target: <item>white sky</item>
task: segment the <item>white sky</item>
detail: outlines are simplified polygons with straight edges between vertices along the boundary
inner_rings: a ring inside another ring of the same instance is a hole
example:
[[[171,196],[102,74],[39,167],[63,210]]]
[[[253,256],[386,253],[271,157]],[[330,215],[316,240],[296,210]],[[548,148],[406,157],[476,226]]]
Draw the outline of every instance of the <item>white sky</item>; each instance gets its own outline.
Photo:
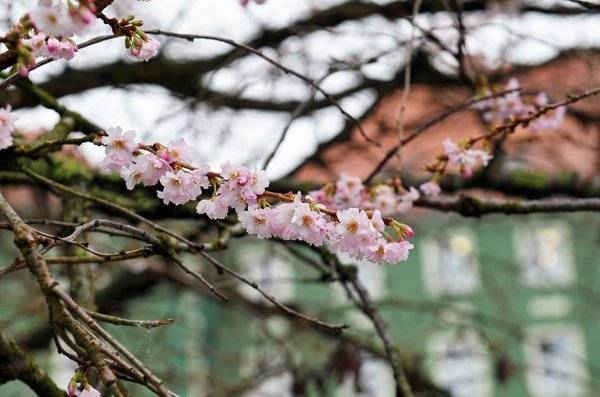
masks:
[[[168,141],[173,136],[186,135],[207,162],[216,163],[228,160],[252,165],[268,154],[288,120],[288,114],[248,111],[216,110],[201,106],[193,115],[181,109],[184,103],[169,96],[164,89],[153,87],[135,87],[127,90],[104,88],[61,99],[64,104],[105,127],[117,125],[138,131],[150,140]],[[148,28],[160,28],[185,33],[214,34],[244,42],[258,33],[261,26],[278,27],[308,15],[313,11],[343,2],[331,0],[270,0],[263,6],[240,7],[237,0],[159,0],[147,1],[117,0],[110,13],[122,16],[131,12],[144,19]],[[533,63],[553,57],[559,48],[599,46],[600,16],[550,17],[538,14],[527,14],[521,18],[480,13],[466,20],[469,26],[482,25],[470,38],[467,44],[470,54],[483,54],[493,61],[502,53],[512,62]],[[391,22],[379,17],[372,17],[363,21],[346,23],[336,28],[334,32],[318,32],[302,39],[292,38],[281,46],[280,61],[314,78],[322,77],[330,59],[363,59],[394,47],[395,41],[406,39],[410,33],[410,25],[404,21]],[[274,82],[271,77],[272,68],[260,58],[250,57],[208,76],[204,83],[214,89],[237,92],[241,86],[244,97],[265,99],[306,99],[311,90],[303,83],[291,76],[278,76]],[[273,177],[282,175],[312,153],[318,143],[333,138],[345,121],[337,108],[326,108],[293,124],[281,149],[267,171]],[[204,41],[193,43],[161,40],[167,56],[179,59],[203,58],[229,50],[227,45]],[[68,66],[76,68],[115,61],[124,55],[123,41],[119,39],[82,50]],[[373,78],[388,79],[403,62],[404,51],[396,51],[374,64],[363,68],[361,72]],[[50,127],[57,118],[52,112],[44,109],[19,111],[18,125],[22,127]],[[448,27],[453,23],[445,14],[419,18],[420,26],[439,26],[438,34],[451,42],[456,34]],[[355,84],[361,76],[356,73],[345,72],[332,75],[322,86],[331,93]],[[375,100],[372,92],[362,92],[341,102],[345,110],[357,116]],[[42,81],[65,68],[66,61],[59,61],[33,72],[32,80]],[[35,0],[13,1],[13,18],[36,4]],[[90,36],[108,33],[107,28],[98,22]],[[97,150],[87,147],[86,151],[92,160],[98,158]],[[266,50],[269,55],[279,57],[275,50]],[[437,63],[444,67],[444,56]],[[534,36],[529,40],[517,35]]]

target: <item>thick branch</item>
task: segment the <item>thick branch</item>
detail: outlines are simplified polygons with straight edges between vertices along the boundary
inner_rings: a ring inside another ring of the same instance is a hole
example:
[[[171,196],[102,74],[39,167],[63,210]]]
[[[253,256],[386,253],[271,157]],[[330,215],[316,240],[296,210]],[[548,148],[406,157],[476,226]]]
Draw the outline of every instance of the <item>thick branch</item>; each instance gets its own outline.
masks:
[[[455,197],[421,198],[415,205],[425,207],[450,212],[457,212],[464,216],[471,217],[478,217],[484,215],[497,213],[512,214],[548,213],[563,212],[600,212],[600,198],[554,198],[534,200],[506,199],[485,199],[463,194]]]
[[[28,385],[38,396],[45,397],[65,397],[65,392],[58,387],[54,382],[37,364],[31,356],[18,347],[16,342],[7,336],[0,332],[0,384],[13,380],[19,380]]]

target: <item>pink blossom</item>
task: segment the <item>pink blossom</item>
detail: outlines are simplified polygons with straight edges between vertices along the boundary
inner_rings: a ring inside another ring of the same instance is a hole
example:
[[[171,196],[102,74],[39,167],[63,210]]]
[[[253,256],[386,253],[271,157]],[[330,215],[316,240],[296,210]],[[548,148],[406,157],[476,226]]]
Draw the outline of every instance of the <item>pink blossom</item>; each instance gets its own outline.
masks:
[[[160,42],[149,36],[145,36],[144,38],[138,38],[134,40],[133,45],[129,48],[129,52],[132,57],[139,60],[147,61],[155,56],[158,52],[160,46]]]
[[[385,228],[385,223],[383,219],[382,214],[382,213],[377,209],[373,211],[371,218],[371,222],[376,230],[379,232],[383,232]]]
[[[152,153],[145,153],[139,155],[134,158],[134,162],[129,167],[122,169],[121,174],[126,180],[128,189],[132,189],[137,183],[142,183],[146,186],[151,186],[156,185],[164,174],[172,169],[168,163]],[[133,179],[128,182],[127,178]]]
[[[24,39],[22,42],[29,47],[30,47],[34,57],[36,57],[43,54],[41,53],[46,50],[47,43],[46,42],[47,36],[42,33],[36,33],[28,39]]]
[[[264,171],[253,172],[244,167],[227,164],[223,167],[223,176],[227,179],[219,189],[222,195],[226,195],[230,198],[231,206],[237,209],[242,209],[247,204],[256,204],[258,196],[264,193],[266,188],[269,184],[268,177]]]
[[[190,173],[183,170],[180,170],[175,172],[171,171],[168,172],[160,178],[160,182],[163,186],[163,190],[157,192],[157,196],[166,204],[172,203],[176,205],[184,204],[197,198],[202,192],[202,186],[197,183],[197,179]]]
[[[206,200],[197,208],[199,213],[206,213],[211,219],[220,219],[226,216],[228,208],[234,208],[238,213],[246,209],[247,205],[255,205],[259,195],[264,193],[265,189],[268,184],[268,180],[265,173],[261,171],[254,173],[243,167],[233,166],[226,164],[223,168],[223,176],[225,179],[221,184],[216,192],[215,196],[210,201]]]
[[[229,209],[228,203],[223,200],[222,197],[216,196],[209,199],[200,200],[197,205],[196,210],[198,214],[204,214],[211,219],[222,219],[226,217],[228,213]]]
[[[367,255],[368,260],[378,263],[386,263],[391,264],[406,261],[408,258],[410,250],[415,247],[408,241],[392,242],[386,242],[383,240],[376,244],[371,246]]]
[[[372,245],[377,241],[379,234],[368,217],[365,211],[354,208],[337,211],[338,223],[335,228],[335,238],[332,243],[334,248],[348,253],[352,256],[359,257],[365,253],[368,247]]]
[[[101,396],[100,392],[91,386],[90,385],[86,385],[79,395],[79,397],[101,397]]]
[[[54,38],[49,38],[47,46],[47,56],[57,59],[64,59],[68,60],[73,58],[78,49],[77,45],[72,40],[68,39],[63,39],[59,41]],[[56,41],[51,49],[50,42],[52,40]]]
[[[392,187],[388,185],[380,185],[375,188],[373,192],[374,195],[373,200],[373,207],[381,211],[382,215],[389,216],[396,212],[398,200],[398,196]]]
[[[90,25],[96,18],[95,13],[88,7],[83,5],[79,5],[79,7],[72,7],[69,12],[70,19],[73,25],[77,31],[82,31]]]
[[[73,22],[69,16],[65,2],[57,2],[56,4],[52,4],[52,2],[40,2],[37,8],[29,12],[29,16],[38,31],[56,37],[67,36],[71,36],[75,30]]]
[[[273,235],[270,220],[272,213],[272,209],[268,208],[262,209],[258,208],[255,208],[242,211],[238,214],[239,221],[249,234],[257,235],[259,237],[265,239],[271,238]]]
[[[504,123],[516,118],[520,118],[525,117],[536,112],[538,108],[546,106],[549,102],[547,94],[542,91],[536,95],[532,103],[525,103],[521,97],[520,92],[516,91],[505,94],[502,96],[477,103],[473,107],[481,111],[483,117],[487,122]],[[556,128],[562,123],[564,114],[564,107],[560,107],[554,113],[554,115],[541,115],[529,123],[529,128],[533,131],[537,131]],[[511,78],[505,86],[505,90],[516,90],[520,89],[520,84],[516,78]]]
[[[360,206],[363,199],[363,195],[365,191],[364,186],[360,178],[347,175],[348,174],[342,174],[336,184],[335,194],[333,198],[334,204],[336,209],[343,209]]]
[[[143,170],[140,169],[138,163],[132,163],[127,167],[123,167],[120,172],[121,177],[125,180],[126,186],[128,190],[132,190],[138,184],[142,182],[143,176]]]
[[[269,225],[273,236],[286,240],[293,240],[297,239],[295,227],[292,224],[292,220],[294,216],[295,208],[294,203],[282,203],[270,208],[269,215]]]
[[[437,196],[441,193],[441,189],[439,185],[439,184],[432,180],[428,182],[421,184],[419,188],[424,195],[433,197]]]
[[[420,196],[418,190],[413,187],[410,187],[409,191],[402,195],[398,196],[398,204],[395,210],[400,213],[404,213],[412,208],[414,201],[418,200]]]
[[[479,163],[486,167],[488,163],[493,157],[490,154],[482,150],[461,148],[448,138],[443,141],[442,145],[450,163],[459,166],[462,174],[469,177],[472,173],[472,169]]]
[[[173,140],[168,143],[166,152],[163,155],[163,159],[168,162],[172,163],[176,162],[190,164],[194,162],[196,155],[193,151],[192,147],[188,144],[184,138],[178,138],[180,139]]]
[[[302,196],[298,193],[294,201],[294,210],[291,222],[296,239],[304,241],[312,245],[319,246],[323,245],[328,233],[329,226],[327,221],[322,214],[311,209],[309,204],[302,202]]]
[[[192,178],[191,182],[201,188],[209,188],[211,184],[208,177],[208,173],[210,172],[210,167],[207,165],[200,165],[193,170],[189,172],[191,178]]]
[[[554,129],[558,128],[563,122],[566,111],[566,106],[562,106],[555,109],[552,113],[548,114],[548,113],[538,117],[529,123],[529,129],[534,132],[545,130]],[[548,97],[545,93],[541,92],[536,97],[534,101],[536,105],[541,108],[547,105],[549,101]]]
[[[334,205],[332,197],[322,190],[315,190],[307,193],[306,199],[310,200],[311,202],[319,204],[327,208],[334,208]]]
[[[34,62],[35,58],[39,56],[50,57],[56,59],[72,59],[78,50],[76,43],[72,40],[68,38],[64,38],[60,39],[53,36],[47,36],[42,33],[37,33],[30,38],[23,40],[24,44],[31,48],[32,56],[32,65]]]
[[[102,166],[112,170],[119,170],[123,167],[128,166],[133,159],[133,152],[137,149],[137,145],[135,141],[135,131],[129,131],[123,132],[120,127],[116,127],[107,129],[107,136],[102,137],[101,141],[106,147],[106,156],[101,164]]]
[[[12,134],[14,131],[15,127],[14,123],[16,119],[14,115],[11,111],[10,105],[8,105],[3,108],[0,108],[0,150],[5,149],[13,145],[13,139]]]

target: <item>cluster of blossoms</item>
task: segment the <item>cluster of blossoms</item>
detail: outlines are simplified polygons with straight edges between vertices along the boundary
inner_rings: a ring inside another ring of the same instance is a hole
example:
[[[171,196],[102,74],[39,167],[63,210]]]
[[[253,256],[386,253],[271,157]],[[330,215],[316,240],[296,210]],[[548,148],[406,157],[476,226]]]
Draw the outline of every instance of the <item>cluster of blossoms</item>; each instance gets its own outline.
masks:
[[[430,181],[421,185],[418,190],[412,186],[407,190],[396,187],[389,184],[380,184],[370,188],[366,187],[359,178],[342,174],[338,181],[334,184],[329,184],[318,190],[309,193],[309,197],[316,202],[330,208],[341,210],[356,207],[380,211],[383,216],[390,216],[408,211],[420,197],[420,192],[427,196],[437,196],[441,191],[439,186],[435,181]]]
[[[53,37],[69,37],[75,34],[82,33],[95,19],[95,7],[93,2],[89,1],[70,2],[46,0],[40,0],[38,7],[28,13],[29,17],[38,32],[42,32]]]
[[[370,211],[357,208],[350,208],[333,212],[297,193],[293,201],[265,207],[257,206],[250,206],[245,210],[238,212],[239,219],[248,232],[262,238],[278,238],[286,240],[300,240],[315,246],[325,246],[336,252],[342,252],[359,260],[365,259],[377,263],[395,263],[406,260],[413,246],[407,239],[414,234],[411,228],[394,220],[388,221],[391,231],[386,231],[386,223],[379,210]]]
[[[483,150],[469,148],[467,143],[460,145],[447,138],[442,143],[445,155],[449,163],[459,167],[461,174],[465,177],[469,177],[473,174],[473,170],[476,166],[480,165],[485,167],[494,156]]]
[[[16,119],[15,115],[11,111],[11,106],[7,106],[0,109],[0,150],[5,149],[13,145],[13,139],[12,134],[15,128],[14,123]]]
[[[516,118],[522,118],[534,113],[539,109],[548,104],[548,96],[543,92],[538,93],[531,102],[526,102],[519,92],[520,88],[520,84],[516,78],[511,78],[504,87],[505,91],[511,91],[502,96],[481,101],[475,104],[473,107],[482,112],[482,116],[485,121],[489,123],[502,124],[509,122]],[[566,109],[563,105],[550,114],[544,114],[532,121],[528,126],[530,130],[535,132],[543,130],[557,128],[562,123]],[[486,89],[485,95],[491,95],[490,91]]]
[[[129,189],[140,183],[146,186],[161,185],[162,189],[156,193],[165,204],[181,205],[198,199],[205,189],[212,187],[211,198],[201,199],[197,204],[197,212],[213,219],[224,219],[233,208],[248,233],[263,238],[278,238],[286,240],[299,240],[315,246],[324,246],[336,252],[343,252],[357,259],[365,259],[379,263],[396,263],[407,259],[409,252],[413,247],[406,239],[414,234],[411,228],[392,219],[384,219],[382,212],[363,198],[369,195],[358,178],[344,176],[338,181],[336,191],[331,198],[331,207],[318,200],[319,193],[315,192],[303,197],[302,193],[292,194],[279,194],[266,191],[269,181],[264,171],[255,172],[241,166],[224,165],[219,173],[211,172],[208,166],[194,164],[193,149],[182,139],[174,141],[166,146],[156,144],[149,146],[137,143],[134,132],[116,128],[108,130],[100,142],[106,146],[106,156],[100,165],[106,169],[119,171]],[[398,197],[399,201],[415,201],[419,193],[414,190]],[[274,204],[268,199],[276,199]]]
[[[37,57],[47,57],[55,59],[72,59],[78,50],[77,44],[73,40],[74,35],[83,33],[96,19],[96,7],[93,0],[40,0],[38,6],[23,17],[18,22],[4,38],[4,43],[17,54],[16,70],[23,76],[27,76],[30,70],[35,64]],[[130,56],[135,59],[146,61],[156,55],[160,45],[158,41],[149,37],[141,28],[143,22],[131,16],[119,21],[111,20],[111,26],[115,34],[122,34],[125,38],[125,45]]]
[[[27,14],[13,29],[7,38],[16,37],[13,44],[18,55],[17,69],[21,75],[27,75],[30,69],[35,63],[36,57],[42,56],[57,59],[71,59],[77,51],[77,46],[72,39],[72,35],[82,33],[95,19],[95,7],[93,1],[66,2],[62,1],[40,0],[38,6]]]

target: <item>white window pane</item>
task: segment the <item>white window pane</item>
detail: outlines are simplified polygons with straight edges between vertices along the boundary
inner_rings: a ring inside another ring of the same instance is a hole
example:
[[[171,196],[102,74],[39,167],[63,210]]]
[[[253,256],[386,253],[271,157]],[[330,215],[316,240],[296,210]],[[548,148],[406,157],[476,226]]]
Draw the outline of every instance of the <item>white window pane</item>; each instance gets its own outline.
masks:
[[[426,238],[421,245],[421,249],[423,261],[423,276],[426,289],[432,296],[470,294],[478,289],[480,285],[476,245],[475,240],[471,233],[466,230],[455,230],[450,234],[439,237]]]
[[[532,327],[528,330],[525,341],[524,350],[527,363],[527,371],[526,378],[528,387],[533,397],[577,397],[586,395],[587,373],[585,362],[585,347],[584,338],[578,327],[569,325],[541,325]]]
[[[431,337],[428,344],[428,359],[431,376],[435,383],[449,391],[453,397],[487,397],[492,395],[493,385],[491,374],[491,368],[487,350],[475,332],[440,332]]]
[[[524,225],[516,229],[515,241],[521,272],[521,280],[525,285],[534,287],[557,286],[567,286],[575,280],[575,272],[570,231],[567,226],[561,223],[554,223],[546,225]]]

